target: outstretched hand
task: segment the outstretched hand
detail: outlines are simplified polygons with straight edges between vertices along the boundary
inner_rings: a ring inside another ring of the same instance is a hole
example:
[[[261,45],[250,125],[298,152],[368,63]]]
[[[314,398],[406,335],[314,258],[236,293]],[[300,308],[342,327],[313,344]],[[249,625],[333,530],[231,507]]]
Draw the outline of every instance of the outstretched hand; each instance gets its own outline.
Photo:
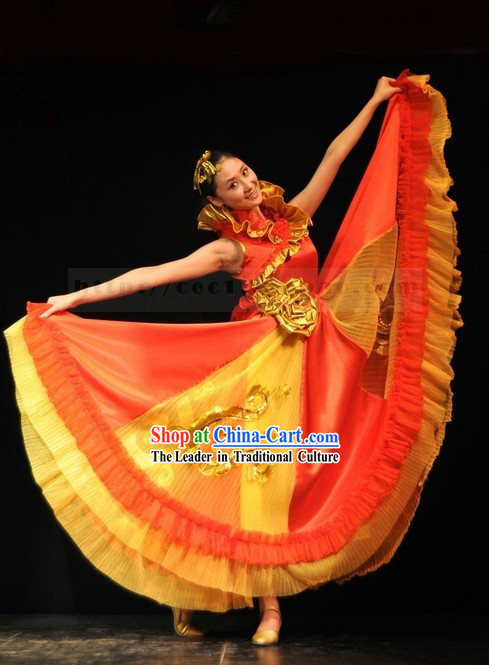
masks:
[[[54,313],[59,311],[63,311],[69,308],[77,306],[78,302],[74,293],[67,294],[58,296],[53,296],[48,298],[47,303],[52,305],[52,307],[41,314],[38,318],[46,318],[50,316]]]
[[[390,84],[397,79],[385,76],[383,76],[378,80],[377,85],[372,98],[378,102],[382,102],[387,100],[395,94],[399,92],[402,92],[402,88],[393,86]]]

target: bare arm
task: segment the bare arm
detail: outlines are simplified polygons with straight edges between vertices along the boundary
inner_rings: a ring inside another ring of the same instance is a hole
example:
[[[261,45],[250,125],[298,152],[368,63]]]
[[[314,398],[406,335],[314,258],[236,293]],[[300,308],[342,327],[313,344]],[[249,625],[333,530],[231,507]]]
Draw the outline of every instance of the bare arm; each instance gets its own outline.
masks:
[[[87,288],[78,292],[78,303],[82,304],[131,294],[137,291],[149,289],[161,285],[199,277],[222,270],[232,250],[224,240],[218,239],[205,245],[186,257],[173,261],[153,266],[142,267],[128,272],[100,285]]]
[[[375,111],[381,102],[373,96],[353,120],[333,141],[328,148],[327,153],[335,153],[341,157],[343,161],[361,137],[369,123]]]
[[[227,238],[221,238],[205,245],[186,257],[178,260],[156,266],[152,269],[147,278],[148,288],[160,285],[199,277],[222,270],[228,270],[235,260],[237,251],[235,242],[230,242]]]
[[[391,77],[383,76],[378,79],[374,93],[367,103],[354,119],[330,144],[319,166],[307,186],[295,197],[289,203],[299,207],[310,216],[313,215],[323,200],[333,181],[341,164],[361,137],[377,108],[382,102],[386,101],[396,93],[402,92],[402,88],[391,85],[396,80]]]
[[[333,181],[342,163],[361,136],[369,123],[376,109],[380,102],[376,98],[372,97],[356,117],[334,140],[328,147],[322,160],[307,186],[288,203],[298,207],[312,217],[323,200]]]
[[[127,272],[113,279],[94,286],[85,288],[67,295],[73,295],[73,306],[121,297],[142,290],[150,288],[148,279],[155,267],[156,266],[148,266],[135,269]]]
[[[141,290],[145,290],[161,285],[206,275],[221,270],[226,270],[235,263],[237,251],[236,244],[225,238],[221,238],[205,245],[186,257],[173,261],[154,266],[141,267],[127,272],[107,282],[64,295],[50,297],[47,302],[53,304],[51,308],[42,314],[40,318],[45,318],[55,312],[83,304],[125,296]]]

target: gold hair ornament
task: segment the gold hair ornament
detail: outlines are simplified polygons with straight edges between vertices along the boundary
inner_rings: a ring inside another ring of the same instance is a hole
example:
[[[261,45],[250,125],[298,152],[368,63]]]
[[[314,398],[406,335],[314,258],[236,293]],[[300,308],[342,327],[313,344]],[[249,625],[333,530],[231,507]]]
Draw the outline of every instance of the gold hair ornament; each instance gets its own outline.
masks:
[[[214,164],[208,160],[211,156],[210,150],[206,150],[197,162],[193,179],[193,188],[198,190],[200,195],[202,193],[200,186],[206,179],[209,184],[212,177],[216,172],[221,170],[222,166],[221,164]]]

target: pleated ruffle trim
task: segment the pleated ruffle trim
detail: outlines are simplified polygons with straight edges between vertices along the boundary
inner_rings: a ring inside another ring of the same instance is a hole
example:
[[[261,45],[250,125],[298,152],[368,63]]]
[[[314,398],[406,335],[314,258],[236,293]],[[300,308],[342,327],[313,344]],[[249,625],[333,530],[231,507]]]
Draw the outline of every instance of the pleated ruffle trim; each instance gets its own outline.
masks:
[[[377,483],[392,474],[396,480],[402,466],[416,443],[413,459],[422,459],[424,467],[404,512],[402,525],[393,532],[394,542],[384,544],[370,559],[337,580],[343,582],[375,570],[390,559],[402,540],[415,513],[423,486],[443,443],[446,425],[452,418],[453,395],[450,384],[455,375],[451,366],[457,339],[455,332],[464,325],[460,312],[462,275],[457,266],[459,252],[456,224],[452,213],[458,210],[456,203],[446,194],[453,183],[444,159],[444,144],[452,134],[444,97],[428,85],[429,75],[413,76],[406,68],[392,85],[404,88],[406,95],[399,95],[400,113],[400,152],[397,213],[399,228],[399,256],[400,286],[403,302],[396,333],[396,349],[384,445],[372,459],[373,471],[369,481],[362,483],[360,493],[367,496],[371,508],[376,509],[389,490],[385,485],[382,489]],[[380,490],[375,498],[371,493],[376,485]]]

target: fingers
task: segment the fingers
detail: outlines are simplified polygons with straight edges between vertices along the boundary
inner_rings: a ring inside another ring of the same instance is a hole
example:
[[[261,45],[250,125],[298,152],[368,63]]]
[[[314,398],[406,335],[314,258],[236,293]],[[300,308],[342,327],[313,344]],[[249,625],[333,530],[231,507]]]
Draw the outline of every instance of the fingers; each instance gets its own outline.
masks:
[[[46,318],[48,317],[56,311],[57,311],[54,306],[47,310],[40,315],[39,318]]]

